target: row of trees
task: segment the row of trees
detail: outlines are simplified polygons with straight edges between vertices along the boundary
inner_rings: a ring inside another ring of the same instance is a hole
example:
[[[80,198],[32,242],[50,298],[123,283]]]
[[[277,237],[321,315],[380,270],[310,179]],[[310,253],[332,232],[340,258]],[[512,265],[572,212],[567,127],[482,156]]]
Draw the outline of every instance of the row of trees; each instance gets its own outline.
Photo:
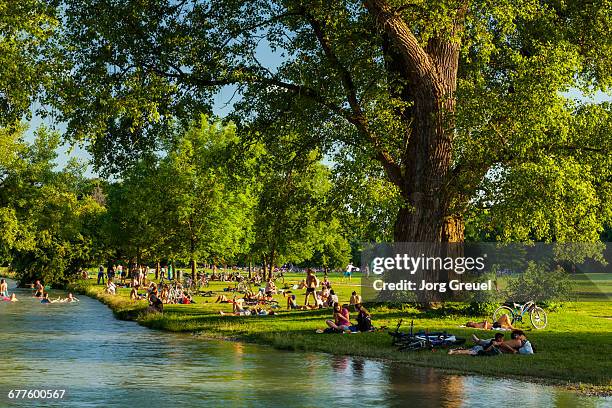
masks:
[[[194,263],[202,258],[250,256],[268,265],[311,258],[331,265],[346,248],[346,240],[434,242],[460,242],[471,240],[594,242],[612,223],[612,104],[571,95],[610,91],[612,82],[610,30],[612,15],[606,0],[548,1],[443,0],[439,1],[371,0],[306,1],[302,0],[135,0],[102,2],[95,0],[0,0],[0,125],[4,136],[0,149],[15,147],[17,160],[7,164],[3,182],[37,171],[32,148],[18,141],[20,122],[34,111],[66,125],[63,140],[83,143],[92,155],[95,169],[116,182],[98,182],[105,205],[95,200],[105,218],[116,216],[114,227],[100,220],[100,229],[117,229],[104,235],[119,241],[105,246],[136,257],[174,257]],[[11,251],[28,249],[46,227],[28,215],[20,186],[12,196],[3,185],[2,219],[9,231],[25,234],[3,237]],[[24,191],[62,190],[57,199],[92,195],[74,188],[92,185],[76,175],[78,166],[61,171],[36,174],[49,180],[25,183]],[[215,94],[228,85],[239,95],[228,118],[236,124],[235,131],[216,124],[192,125],[193,119],[211,111]],[[65,215],[97,213],[81,200],[63,202]],[[238,146],[237,155],[222,155],[228,145]],[[212,141],[195,140],[198,132],[210,133]],[[262,49],[274,56],[273,61],[262,61]],[[75,185],[57,180],[73,177]],[[334,166],[321,165],[323,156]],[[214,208],[206,199],[216,196]]]
[[[305,152],[293,149],[294,137],[290,135],[270,149],[262,143],[251,143],[241,139],[232,123],[226,125],[203,116],[185,129],[177,127],[174,134],[165,141],[163,150],[142,158],[123,172],[120,180],[86,179],[82,166],[73,161],[63,170],[55,170],[56,151],[60,140],[59,135],[44,128],[38,130],[33,144],[23,142],[23,128],[3,134],[2,183],[0,187],[0,222],[4,231],[0,245],[3,260],[12,264],[25,280],[41,277],[48,282],[69,280],[78,270],[110,259],[152,264],[173,260],[189,266],[194,276],[198,263],[263,265],[265,273],[270,274],[274,267],[289,262],[336,268],[345,266],[351,257],[351,242],[356,245],[361,238],[348,226],[356,213],[333,198],[337,194],[331,169],[322,163],[321,153],[314,147]]]

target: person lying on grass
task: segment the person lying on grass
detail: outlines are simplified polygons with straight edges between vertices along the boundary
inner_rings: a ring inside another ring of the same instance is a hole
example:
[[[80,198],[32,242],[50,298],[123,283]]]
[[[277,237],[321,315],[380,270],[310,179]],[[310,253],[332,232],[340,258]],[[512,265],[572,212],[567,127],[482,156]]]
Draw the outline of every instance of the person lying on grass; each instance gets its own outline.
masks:
[[[230,299],[225,296],[226,295],[221,294],[216,298],[215,303],[233,303],[233,300],[235,299]]]
[[[488,341],[480,339],[473,335],[473,340],[476,345],[469,349],[460,348],[456,349],[450,349],[448,352],[449,355],[474,355],[489,356],[501,354],[501,348],[504,342],[504,333],[496,333],[494,338]]]
[[[499,352],[511,354],[533,354],[534,352],[532,345],[527,339],[523,331],[521,330],[514,330],[511,335],[511,339],[503,341],[497,346]],[[479,346],[489,346],[490,341],[479,339],[476,335],[472,335],[472,339],[478,345],[470,350],[457,349],[449,351],[449,354],[473,354],[468,352],[474,350]],[[494,340],[500,338],[503,340],[503,333],[497,333]],[[476,352],[479,355],[492,355],[490,354],[484,354]]]
[[[502,346],[502,351],[507,353],[516,354],[533,354],[534,350],[530,342],[526,337],[524,331],[516,329],[512,331],[510,340],[504,342]]]
[[[236,316],[249,316],[254,315],[260,316],[269,315],[273,315],[276,313],[272,310],[268,311],[260,307],[256,307],[251,310],[245,307],[243,307],[244,299],[235,299],[232,303],[232,314]],[[219,315],[223,316],[227,315],[223,311],[219,311]]]
[[[492,324],[485,319],[483,322],[476,322],[470,321],[465,324],[466,327],[477,328],[488,330],[499,328],[504,329],[514,330],[515,329],[512,325],[509,317],[507,314],[503,314],[497,321]]]

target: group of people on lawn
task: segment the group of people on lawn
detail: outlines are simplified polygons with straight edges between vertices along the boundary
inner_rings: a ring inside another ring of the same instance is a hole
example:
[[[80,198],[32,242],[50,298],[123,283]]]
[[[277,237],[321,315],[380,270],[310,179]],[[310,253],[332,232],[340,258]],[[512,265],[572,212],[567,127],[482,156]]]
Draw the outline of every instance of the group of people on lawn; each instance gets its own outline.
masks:
[[[291,289],[305,289],[304,303],[299,305],[295,294],[290,290],[279,291],[272,279],[267,280],[265,287],[255,293],[247,291],[242,298],[229,298],[223,294],[219,295],[215,303],[232,303],[232,314],[238,316],[263,316],[277,314],[274,309],[278,307],[272,296],[281,292],[287,300],[287,310],[300,310],[319,309],[327,307],[333,308],[333,317],[325,322],[327,327],[323,329],[318,329],[316,333],[346,333],[374,331],[370,314],[362,304],[361,296],[353,290],[348,304],[341,304],[327,276],[321,282],[312,270],[308,268],[306,278]],[[505,353],[533,354],[533,348],[523,332],[512,327],[507,315],[503,315],[497,322],[491,323],[487,321],[466,323],[466,327],[488,330],[492,329],[511,330],[510,340],[504,340],[504,333],[496,333],[493,339],[483,340],[474,335],[472,336],[475,346],[471,348],[450,349],[449,354],[466,355],[494,355]],[[161,283],[157,285],[153,282],[148,286],[146,295],[138,294],[139,279],[134,279],[131,285],[132,289],[130,296],[132,300],[148,300],[151,309],[158,311],[163,311],[163,304],[169,303],[169,285]],[[180,300],[174,300],[173,303],[195,303],[187,292],[181,292]],[[116,294],[116,286],[110,278],[106,288],[107,293]],[[350,311],[351,307],[357,314],[357,323],[353,324],[350,319]],[[264,307],[274,301],[270,308]],[[221,315],[228,314],[220,311]],[[253,307],[247,305],[252,303]]]

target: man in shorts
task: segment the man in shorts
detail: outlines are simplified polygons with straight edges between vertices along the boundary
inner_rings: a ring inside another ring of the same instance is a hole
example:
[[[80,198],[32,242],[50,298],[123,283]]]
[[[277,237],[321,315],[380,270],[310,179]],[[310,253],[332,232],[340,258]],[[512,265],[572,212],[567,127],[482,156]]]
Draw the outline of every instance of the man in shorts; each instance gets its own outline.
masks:
[[[305,305],[308,306],[308,300],[311,295],[313,299],[316,306],[317,303],[316,289],[319,285],[319,282],[317,277],[316,277],[311,269],[308,269],[307,272],[306,282],[306,286]]]
[[[352,272],[354,267],[352,263],[353,262],[350,262],[346,269],[346,270],[344,273],[344,278],[348,278],[349,281],[351,281]]]

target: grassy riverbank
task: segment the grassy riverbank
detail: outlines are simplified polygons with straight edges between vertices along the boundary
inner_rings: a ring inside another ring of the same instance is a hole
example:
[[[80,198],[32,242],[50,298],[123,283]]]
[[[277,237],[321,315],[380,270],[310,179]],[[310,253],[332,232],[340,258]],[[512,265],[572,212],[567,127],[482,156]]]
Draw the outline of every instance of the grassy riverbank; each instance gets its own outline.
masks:
[[[557,311],[549,313],[549,326],[544,330],[526,332],[537,350],[536,354],[531,356],[505,355],[493,357],[449,356],[443,350],[408,353],[397,352],[391,345],[390,336],[385,332],[350,334],[316,334],[315,329],[325,327],[324,320],[331,317],[331,310],[297,311],[286,311],[283,296],[278,297],[282,310],[274,316],[253,317],[247,316],[221,316],[218,311],[231,312],[231,305],[214,303],[214,298],[196,297],[197,305],[166,305],[164,314],[142,315],[146,302],[129,301],[129,289],[121,289],[116,296],[105,295],[102,288],[91,280],[77,285],[74,289],[105,302],[119,318],[136,320],[141,324],[151,328],[179,332],[197,332],[209,338],[233,339],[269,345],[281,349],[315,351],[388,359],[461,372],[477,373],[491,376],[522,377],[532,380],[566,385],[583,391],[612,394],[609,357],[612,353],[612,307],[610,302],[592,302],[570,303]],[[465,316],[451,313],[424,312],[411,308],[392,308],[385,306],[371,307],[375,326],[395,327],[399,318],[407,322],[413,319],[417,329],[445,330],[467,338],[473,333],[485,338],[492,337],[492,332],[458,327],[468,320],[483,320],[482,316]],[[359,289],[359,280],[341,283],[337,277],[331,280],[342,302],[347,302],[351,291]],[[215,283],[209,288],[219,294],[227,283]],[[297,300],[304,301],[300,289]],[[298,281],[297,276],[287,281]]]

